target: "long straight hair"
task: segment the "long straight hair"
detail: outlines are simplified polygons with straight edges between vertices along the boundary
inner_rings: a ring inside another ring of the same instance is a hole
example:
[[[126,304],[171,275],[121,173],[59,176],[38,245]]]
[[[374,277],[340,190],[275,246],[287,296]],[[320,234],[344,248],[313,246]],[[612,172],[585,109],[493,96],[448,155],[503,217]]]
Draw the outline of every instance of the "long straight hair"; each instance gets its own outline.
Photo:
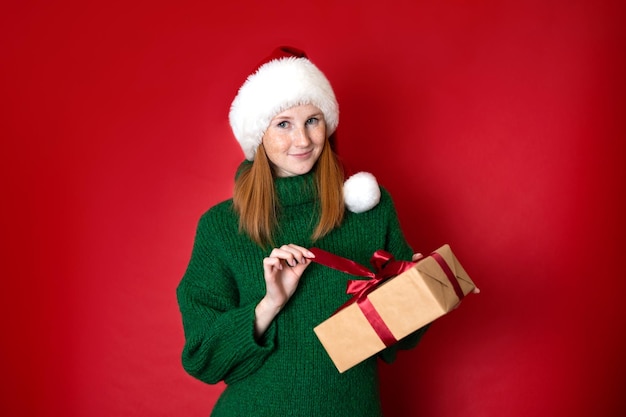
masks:
[[[253,163],[246,166],[236,178],[233,199],[234,208],[239,216],[239,228],[248,234],[252,240],[262,247],[273,244],[273,233],[277,225],[277,204],[274,185],[274,175],[262,143],[258,148]],[[343,219],[345,207],[343,196],[343,189],[344,173],[340,162],[327,139],[318,160],[313,168],[316,186],[320,204],[320,212],[319,221],[311,237],[314,241],[324,236],[340,225]]]

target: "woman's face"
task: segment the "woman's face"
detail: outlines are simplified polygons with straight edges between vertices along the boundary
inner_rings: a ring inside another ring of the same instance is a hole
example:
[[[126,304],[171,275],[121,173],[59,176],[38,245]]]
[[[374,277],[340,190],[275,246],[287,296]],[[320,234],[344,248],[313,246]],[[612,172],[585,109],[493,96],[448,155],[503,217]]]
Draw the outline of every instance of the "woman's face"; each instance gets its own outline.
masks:
[[[283,177],[301,175],[310,171],[316,162],[320,155],[326,140],[326,127],[323,112],[311,104],[292,107],[278,114],[271,120],[270,124],[263,137],[262,142],[267,156],[274,170],[276,176]]]

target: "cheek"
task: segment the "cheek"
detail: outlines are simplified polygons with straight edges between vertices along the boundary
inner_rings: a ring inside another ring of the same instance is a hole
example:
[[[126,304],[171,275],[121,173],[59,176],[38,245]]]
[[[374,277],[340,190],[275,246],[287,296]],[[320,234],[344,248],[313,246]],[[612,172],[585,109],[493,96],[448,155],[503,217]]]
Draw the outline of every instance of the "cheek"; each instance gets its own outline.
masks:
[[[289,141],[284,138],[273,136],[274,137],[267,138],[263,140],[263,144],[267,153],[276,153],[284,151],[289,148]]]
[[[326,130],[322,128],[315,131],[313,135],[312,134],[312,139],[317,146],[322,146],[325,142],[327,140],[326,135]]]

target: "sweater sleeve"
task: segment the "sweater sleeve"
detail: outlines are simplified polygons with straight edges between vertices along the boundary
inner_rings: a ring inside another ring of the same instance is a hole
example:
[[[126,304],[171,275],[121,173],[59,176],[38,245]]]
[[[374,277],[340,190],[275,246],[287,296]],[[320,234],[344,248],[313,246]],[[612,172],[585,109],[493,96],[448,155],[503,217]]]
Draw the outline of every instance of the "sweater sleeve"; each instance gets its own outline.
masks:
[[[219,248],[213,247],[211,236],[216,234],[207,220],[207,216],[203,216],[198,225],[190,262],[184,275],[177,288],[177,297],[182,318],[185,337],[185,343],[182,354],[182,365],[189,374],[207,383],[213,384],[223,380],[228,384],[255,373],[274,349],[275,326],[271,324],[262,339],[257,341],[254,336],[255,304],[239,305],[239,294],[231,273],[218,256]]]
[[[414,252],[406,240],[392,199],[389,193],[385,189],[381,189],[381,193],[382,197],[381,202],[388,205],[387,210],[387,246],[386,250],[393,254],[397,259],[406,260],[410,260]],[[400,340],[395,344],[385,349],[379,353],[379,357],[383,359],[386,363],[392,363],[395,359],[399,350],[406,350],[414,348],[419,342],[430,325],[426,325]]]

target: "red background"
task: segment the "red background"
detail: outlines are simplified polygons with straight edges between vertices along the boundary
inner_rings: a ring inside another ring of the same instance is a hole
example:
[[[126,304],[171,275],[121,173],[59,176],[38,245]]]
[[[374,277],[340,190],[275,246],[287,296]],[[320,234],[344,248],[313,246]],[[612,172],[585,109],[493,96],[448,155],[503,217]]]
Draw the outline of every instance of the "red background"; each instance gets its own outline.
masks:
[[[209,206],[230,196],[234,171],[243,156],[227,125],[227,109],[237,89],[254,65],[278,43],[304,48],[334,84],[341,108],[338,149],[350,170],[369,170],[393,193],[407,237],[416,250],[426,252],[449,242],[482,291],[435,324],[417,349],[401,354],[395,366],[383,366],[383,401],[388,416],[622,416],[626,410],[624,273],[626,125],[626,7],[622,1],[377,1],[339,5],[332,1],[178,2],[23,1],[4,4],[0,13],[2,177],[2,286],[0,308],[2,322],[0,416],[207,416],[223,386],[204,385],[183,373],[179,360],[183,337],[174,291],[188,260],[197,219]]]

